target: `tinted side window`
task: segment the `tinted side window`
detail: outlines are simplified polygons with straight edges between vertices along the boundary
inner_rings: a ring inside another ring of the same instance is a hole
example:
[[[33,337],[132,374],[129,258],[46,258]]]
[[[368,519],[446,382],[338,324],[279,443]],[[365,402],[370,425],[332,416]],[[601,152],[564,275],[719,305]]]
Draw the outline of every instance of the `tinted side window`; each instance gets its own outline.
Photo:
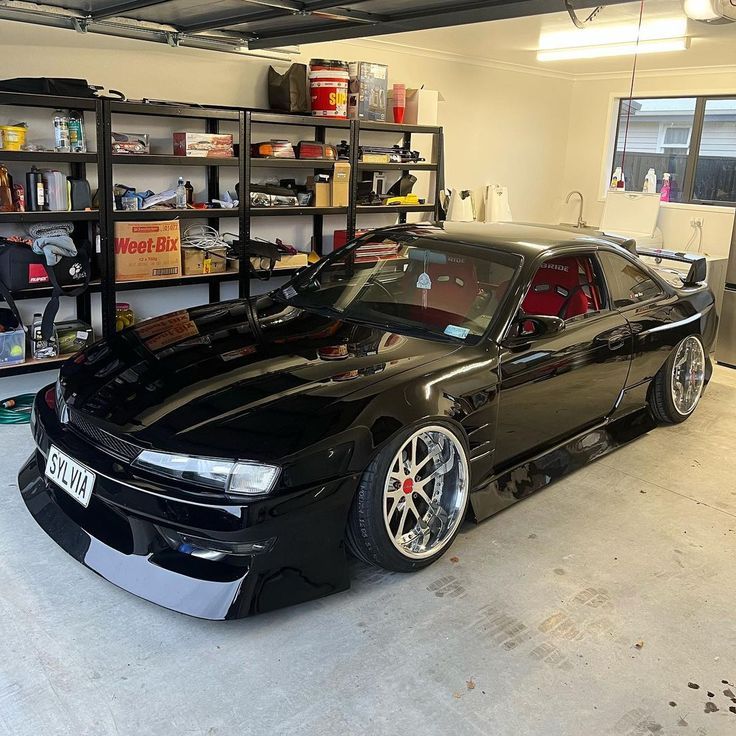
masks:
[[[588,255],[556,257],[543,262],[533,277],[530,287],[522,303],[522,310],[526,315],[556,316],[566,320],[597,312],[605,307],[596,266],[593,257]]]
[[[611,294],[611,299],[615,307],[624,307],[646,301],[662,294],[662,289],[656,282],[651,279],[645,271],[625,258],[616,254],[607,252],[599,252]]]

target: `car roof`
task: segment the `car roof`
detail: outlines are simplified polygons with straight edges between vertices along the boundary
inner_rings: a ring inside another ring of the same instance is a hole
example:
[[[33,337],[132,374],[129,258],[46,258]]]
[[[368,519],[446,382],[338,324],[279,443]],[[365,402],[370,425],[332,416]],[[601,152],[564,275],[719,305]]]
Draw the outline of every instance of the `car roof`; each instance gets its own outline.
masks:
[[[439,240],[451,239],[460,242],[494,248],[500,250],[515,253],[531,259],[553,248],[566,247],[578,247],[582,250],[601,245],[621,247],[621,239],[608,237],[601,233],[584,232],[576,229],[549,225],[525,223],[500,223],[454,222],[447,221],[430,224],[419,224],[407,226],[399,226],[402,231],[410,231],[421,237]],[[393,228],[385,228],[382,233],[390,232]]]

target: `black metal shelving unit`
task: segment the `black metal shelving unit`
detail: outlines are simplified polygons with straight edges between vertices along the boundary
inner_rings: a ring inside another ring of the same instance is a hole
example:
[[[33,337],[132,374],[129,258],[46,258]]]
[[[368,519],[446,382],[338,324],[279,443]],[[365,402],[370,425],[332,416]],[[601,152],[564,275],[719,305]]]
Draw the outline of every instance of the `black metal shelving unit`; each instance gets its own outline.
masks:
[[[44,164],[50,167],[67,166],[70,175],[75,178],[87,179],[87,164],[96,165],[98,178],[102,175],[104,158],[95,152],[79,153],[60,153],[52,151],[0,151],[0,161],[9,164],[17,163]],[[85,238],[95,243],[95,227],[101,224],[101,212],[96,210],[60,212],[49,211],[29,212],[0,212],[0,225],[66,221],[75,223],[75,237]],[[7,106],[53,110],[61,107],[93,113],[97,125],[102,117],[102,100],[95,99],[12,93],[0,93],[0,105]],[[22,364],[0,365],[0,377],[34,373],[47,370],[63,360],[35,360],[29,358]],[[100,281],[94,281],[85,293],[76,297],[76,311],[79,319],[90,322],[92,317],[91,294],[100,291]],[[52,290],[50,286],[30,289],[14,295],[16,299],[48,298]]]
[[[77,312],[80,319],[91,322],[91,294],[100,293],[103,335],[115,330],[115,306],[118,292],[199,284],[208,284],[210,302],[219,301],[221,283],[237,282],[240,296],[249,296],[252,276],[245,255],[244,243],[250,239],[253,218],[312,217],[313,249],[322,256],[325,216],[344,216],[349,239],[355,235],[358,217],[380,214],[396,214],[402,222],[410,212],[433,212],[438,215],[438,194],[443,186],[443,144],[441,127],[326,119],[257,110],[174,104],[152,104],[103,99],[90,99],[8,93],[0,93],[0,104],[53,109],[76,109],[94,113],[98,151],[81,154],[48,152],[0,151],[0,161],[68,165],[72,176],[86,178],[88,163],[97,167],[99,210],[71,212],[0,213],[0,224],[63,221],[76,222],[78,228],[87,227],[90,241],[95,242],[95,228],[99,237],[99,278],[91,283],[88,292],[77,298]],[[203,220],[213,227],[236,218],[239,238],[239,267],[223,273],[150,280],[115,282],[114,229],[116,221]],[[343,131],[350,144],[351,181],[348,207],[290,207],[256,208],[250,206],[250,186],[256,173],[274,168],[280,171],[333,171],[333,160],[263,159],[250,156],[251,142],[256,142],[259,125],[311,129],[315,140],[325,142],[328,129]],[[209,201],[220,197],[220,170],[237,168],[241,194],[238,208],[231,209],[211,209],[115,211],[112,196],[115,166],[125,172],[134,167],[199,167],[206,171],[206,196]],[[165,153],[141,154],[112,154],[113,118],[118,115],[149,116],[168,119],[204,121],[205,132],[218,133],[223,123],[236,124],[240,155],[227,158],[183,157]],[[358,206],[355,202],[361,173],[374,171],[435,172],[434,203],[410,206]],[[413,163],[365,163],[359,160],[360,135],[364,131],[401,134],[404,145],[410,148],[413,134],[433,134],[436,161]],[[0,377],[50,370],[58,361],[28,361],[22,364],[0,367]],[[21,299],[42,298],[51,294],[49,286],[27,290],[16,297]],[[281,269],[277,275],[292,275],[297,269]]]

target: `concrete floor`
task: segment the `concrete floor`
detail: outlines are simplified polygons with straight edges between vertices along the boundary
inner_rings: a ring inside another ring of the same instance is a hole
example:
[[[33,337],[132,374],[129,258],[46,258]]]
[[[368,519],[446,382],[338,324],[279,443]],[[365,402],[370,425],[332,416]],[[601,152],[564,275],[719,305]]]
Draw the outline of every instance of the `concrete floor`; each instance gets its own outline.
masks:
[[[643,736],[669,734],[707,736],[736,733],[736,567],[736,372],[720,368],[701,407],[684,426],[660,429],[479,526],[465,528],[450,553],[432,568],[413,575],[388,574],[356,564],[350,592],[253,619],[222,624],[192,620],[139,600],[105,582],[63,553],[30,519],[17,493],[16,470],[31,447],[27,428],[1,428],[0,445],[5,453],[0,474],[0,732],[4,736],[158,736],[329,735],[400,734],[586,735]]]

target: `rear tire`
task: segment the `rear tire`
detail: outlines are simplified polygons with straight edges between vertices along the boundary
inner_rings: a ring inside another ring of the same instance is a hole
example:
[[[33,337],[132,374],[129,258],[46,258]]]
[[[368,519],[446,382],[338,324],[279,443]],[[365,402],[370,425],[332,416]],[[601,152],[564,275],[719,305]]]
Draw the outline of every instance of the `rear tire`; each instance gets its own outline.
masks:
[[[663,424],[674,424],[683,422],[691,415],[697,406],[702,395],[705,383],[706,367],[705,353],[701,338],[695,334],[685,338],[677,345],[653,380],[650,391],[649,402],[652,414],[657,421]]]
[[[470,484],[468,454],[463,440],[447,425],[438,422],[401,433],[378,453],[364,473],[351,508],[347,530],[347,539],[350,550],[361,560],[388,570],[407,572],[423,568],[431,564],[445,553],[458,533],[468,505]]]

